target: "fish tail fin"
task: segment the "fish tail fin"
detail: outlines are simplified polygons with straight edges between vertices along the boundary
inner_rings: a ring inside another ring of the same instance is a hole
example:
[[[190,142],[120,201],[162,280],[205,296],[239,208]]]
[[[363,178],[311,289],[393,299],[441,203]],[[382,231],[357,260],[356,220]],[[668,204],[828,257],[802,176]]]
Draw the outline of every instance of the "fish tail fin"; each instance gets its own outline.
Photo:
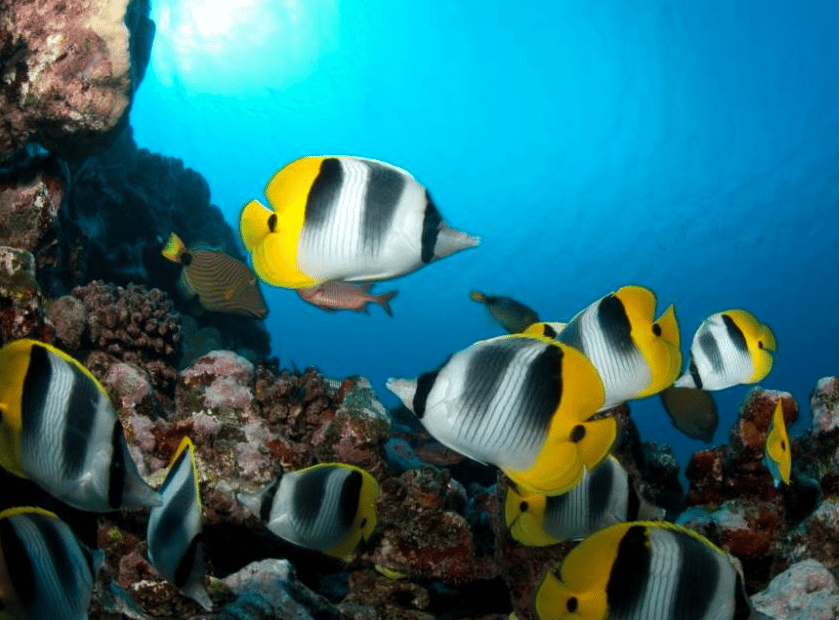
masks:
[[[241,237],[247,251],[252,252],[273,230],[272,222],[276,219],[274,212],[256,200],[252,200],[245,205],[241,212],[239,220],[239,229]]]
[[[164,257],[173,262],[177,263],[181,263],[181,256],[185,250],[185,245],[181,239],[173,232],[170,235],[161,252]]]
[[[417,390],[417,381],[403,378],[389,378],[386,383],[386,387],[398,397],[409,410],[413,411],[413,404],[414,396]]]
[[[436,242],[434,246],[434,258],[439,259],[450,255],[461,250],[476,247],[480,242],[479,238],[454,229],[444,222],[440,222]]]
[[[392,311],[390,307],[389,302],[391,300],[398,294],[398,290],[392,290],[375,296],[376,303],[377,303],[383,308],[387,315],[392,317],[393,315]]]
[[[476,290],[472,290],[469,295],[470,299],[476,302],[480,303],[484,303],[484,304],[488,302],[487,296],[483,293]]]

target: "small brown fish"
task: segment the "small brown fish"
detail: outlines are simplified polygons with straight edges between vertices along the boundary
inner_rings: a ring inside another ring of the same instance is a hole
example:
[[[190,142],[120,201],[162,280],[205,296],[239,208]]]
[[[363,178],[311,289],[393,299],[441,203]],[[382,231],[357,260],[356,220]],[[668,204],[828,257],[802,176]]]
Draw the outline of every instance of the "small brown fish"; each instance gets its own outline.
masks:
[[[388,302],[399,292],[394,290],[377,295],[370,295],[371,283],[355,284],[342,281],[329,281],[313,287],[296,289],[299,296],[304,300],[311,304],[328,311],[340,310],[344,309],[367,313],[367,304],[372,302],[380,305],[389,316],[393,316]]]
[[[534,310],[522,303],[509,297],[489,295],[476,290],[470,292],[470,298],[474,301],[484,304],[493,318],[510,333],[521,333],[531,325],[540,321],[538,314]]]
[[[707,444],[711,443],[717,429],[719,417],[716,403],[709,392],[699,388],[671,386],[660,392],[661,401],[674,426],[688,437],[702,441]]]
[[[179,286],[186,298],[197,295],[200,305],[207,310],[247,316],[262,319],[269,313],[263,297],[255,274],[246,264],[220,251],[194,247],[187,249],[182,241],[175,233],[171,234],[161,253],[165,257],[173,262],[183,265]]]

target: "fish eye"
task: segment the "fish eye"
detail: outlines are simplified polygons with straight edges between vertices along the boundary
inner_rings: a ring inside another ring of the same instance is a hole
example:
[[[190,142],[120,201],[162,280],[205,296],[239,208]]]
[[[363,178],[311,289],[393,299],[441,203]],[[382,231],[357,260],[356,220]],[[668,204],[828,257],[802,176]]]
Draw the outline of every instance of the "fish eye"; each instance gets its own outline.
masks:
[[[570,438],[572,442],[577,443],[585,437],[586,431],[585,427],[581,424],[577,424],[572,430],[571,433]]]
[[[762,340],[758,340],[757,345],[759,349],[763,349],[763,344]]]
[[[277,222],[277,218],[275,213],[272,213],[268,219],[268,225],[270,232],[275,232],[276,222]]]
[[[653,323],[652,328],[652,330],[655,336],[661,336],[662,332],[660,325],[657,323]]]
[[[569,613],[574,613],[578,608],[578,599],[572,596],[568,599],[566,603],[566,607]]]
[[[527,501],[522,501],[519,506],[520,512],[525,512],[529,509],[529,505]]]
[[[786,442],[782,440],[781,443],[781,447],[782,451],[786,451]]]

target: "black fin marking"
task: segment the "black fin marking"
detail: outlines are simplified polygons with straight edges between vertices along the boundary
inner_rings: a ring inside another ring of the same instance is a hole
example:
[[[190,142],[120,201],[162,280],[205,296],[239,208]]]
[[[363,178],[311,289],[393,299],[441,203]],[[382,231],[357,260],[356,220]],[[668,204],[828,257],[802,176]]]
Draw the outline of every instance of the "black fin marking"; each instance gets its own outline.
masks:
[[[722,314],[722,318],[725,324],[729,337],[738,350],[743,353],[748,353],[748,345],[744,334],[740,328],[730,316],[726,314]]]
[[[651,551],[647,545],[648,535],[645,527],[636,525],[629,528],[619,543],[616,557],[611,569],[606,589],[607,603],[611,611],[616,616],[620,616],[623,609],[631,608],[638,595],[644,592],[646,584],[648,580],[651,561]]]
[[[614,293],[603,298],[598,305],[597,312],[598,325],[604,336],[607,346],[618,355],[623,357],[631,355],[636,348],[631,336],[631,324],[623,303]]]
[[[708,330],[703,330],[698,339],[700,347],[710,362],[715,372],[720,374],[723,370],[723,360],[720,352],[718,343],[712,333]]]
[[[275,496],[280,484],[281,477],[277,477],[266,489],[262,494],[259,514],[260,520],[264,523],[269,523],[271,519],[271,515],[273,503]]]
[[[36,439],[41,431],[45,409],[48,405],[46,398],[52,378],[52,370],[49,358],[49,352],[45,347],[35,344],[30,349],[29,362],[23,382],[21,398],[21,409],[22,441],[32,441]]]
[[[319,172],[308,193],[304,219],[304,226],[318,227],[324,224],[329,218],[333,209],[337,206],[339,196],[343,188],[344,173],[340,162],[337,158],[327,158],[322,161]]]
[[[419,420],[424,416],[427,398],[436,380],[439,370],[433,370],[421,374],[417,380],[416,390],[414,394],[412,403],[414,413]]]
[[[364,246],[375,253],[391,226],[393,218],[406,184],[406,179],[404,174],[390,167],[374,162],[364,162],[369,171],[364,202],[363,221],[361,227]]]
[[[430,263],[434,258],[435,249],[440,227],[443,220],[439,212],[433,202],[427,190],[426,191],[426,206],[424,214],[421,242],[421,261],[425,264]]]
[[[554,328],[546,323],[543,326],[543,335],[552,338],[556,338],[558,332]]]
[[[303,474],[297,479],[292,496],[292,508],[294,520],[300,524],[302,529],[308,531],[315,522],[320,512],[325,496],[328,478],[337,472],[332,468],[316,468]]]
[[[713,598],[712,593],[718,588],[720,576],[720,556],[701,541],[690,535],[674,532],[673,535],[678,543],[679,567],[673,604],[673,616],[687,620],[701,620],[707,617]]]
[[[341,490],[338,507],[339,510],[338,519],[339,524],[346,530],[351,526],[358,512],[360,501],[360,497],[363,480],[362,474],[356,470],[351,470],[349,474],[344,480]]]
[[[122,427],[118,418],[114,424],[111,441],[112,449],[112,457],[109,469],[109,478],[108,501],[109,506],[114,509],[119,509],[122,505],[124,496],[125,484],[127,472],[125,459],[127,450]]]
[[[196,557],[199,556],[199,546],[203,540],[203,533],[200,532],[192,538],[183,555],[179,561],[173,575],[173,582],[179,589],[183,589],[187,584],[196,562]]]
[[[587,482],[589,491],[589,503],[592,521],[595,521],[606,512],[609,504],[609,500],[613,492],[614,482],[613,469],[611,465],[608,461],[604,461],[589,474],[590,478]]]
[[[29,551],[26,544],[19,536],[11,521],[11,518],[0,519],[0,542],[14,592],[25,608],[31,606],[37,597],[40,580],[35,572],[36,567],[29,555]]]
[[[89,377],[76,367],[71,364],[66,364],[71,370],[73,378],[71,389],[66,405],[66,416],[62,442],[63,460],[69,474],[75,477],[82,473],[91,439],[90,435],[99,412],[100,404],[110,408],[110,403]]]
[[[692,378],[697,389],[702,389],[703,383],[702,379],[699,373],[698,368],[692,355],[691,356],[689,367],[689,372]]]

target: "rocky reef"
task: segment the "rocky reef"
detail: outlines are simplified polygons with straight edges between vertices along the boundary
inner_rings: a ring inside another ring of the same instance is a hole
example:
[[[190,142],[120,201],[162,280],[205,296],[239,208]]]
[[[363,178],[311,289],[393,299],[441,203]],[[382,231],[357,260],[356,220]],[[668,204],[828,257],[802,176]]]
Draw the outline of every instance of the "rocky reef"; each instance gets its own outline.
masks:
[[[146,559],[146,510],[95,515],[64,506],[32,484],[0,470],[0,506],[39,504],[58,513],[82,540],[105,551],[106,561],[97,579],[90,617],[96,620],[167,618],[467,619],[502,620],[514,611],[520,619],[533,618],[533,592],[547,571],[567,554],[573,542],[536,549],[521,546],[507,532],[503,512],[507,480],[496,470],[471,461],[438,444],[403,408],[387,411],[363,377],[327,379],[314,368],[292,373],[270,358],[270,336],[258,320],[201,312],[177,293],[180,269],[159,254],[165,237],[174,230],[188,244],[206,242],[242,259],[236,235],[211,200],[208,182],[181,162],[137,148],[126,120],[131,98],[145,70],[154,30],[146,0],[38,0],[27,2],[0,1],[0,103],[5,115],[0,127],[0,345],[24,336],[52,343],[81,360],[107,388],[124,427],[131,454],[148,481],[158,487],[183,436],[195,443],[213,612],[207,613],[157,574]],[[793,477],[789,487],[777,490],[761,461],[770,416],[779,397],[788,424],[802,414],[791,395],[755,389],[745,399],[728,444],[697,453],[688,465],[689,492],[679,485],[677,463],[668,447],[642,441],[625,405],[612,410],[622,429],[615,452],[640,494],[678,520],[708,536],[740,560],[756,607],[776,618],[835,618],[839,610],[839,378],[819,380],[811,398],[812,430],[792,439]],[[369,470],[379,481],[378,524],[371,539],[348,562],[303,549],[273,536],[240,501],[241,494],[254,494],[282,473],[331,460]]]

